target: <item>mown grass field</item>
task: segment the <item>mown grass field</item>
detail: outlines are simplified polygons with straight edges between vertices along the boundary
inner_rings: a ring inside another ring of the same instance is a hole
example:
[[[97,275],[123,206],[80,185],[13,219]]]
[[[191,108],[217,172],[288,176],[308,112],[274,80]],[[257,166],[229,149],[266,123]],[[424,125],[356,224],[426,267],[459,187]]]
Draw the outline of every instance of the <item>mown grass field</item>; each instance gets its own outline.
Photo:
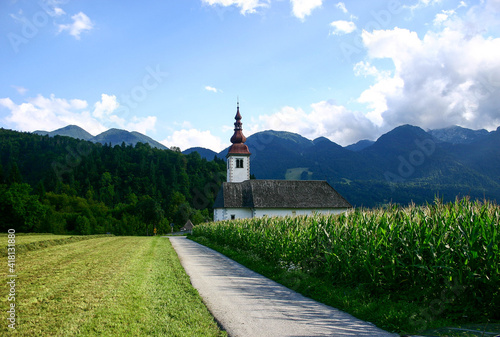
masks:
[[[197,292],[191,285],[168,239],[159,237],[102,237],[30,251],[16,256],[16,298],[17,322],[14,334],[22,336],[211,336],[224,336],[203,303]],[[2,325],[0,329],[1,334],[8,332],[6,313],[8,303],[7,296],[2,296]],[[6,279],[6,268],[2,268],[2,280]]]
[[[59,235],[45,234],[35,235],[37,234],[31,235],[18,235],[20,234],[16,235],[16,243],[17,245],[28,244],[41,241],[43,241],[65,239],[72,237],[71,235]]]
[[[370,210],[358,209],[343,215],[248,219],[213,223],[194,227],[192,238],[224,253],[253,269],[307,296],[346,311],[362,319],[370,321],[387,330],[403,333],[413,333],[436,327],[470,323],[500,323],[500,207],[492,203],[482,203],[461,200],[448,204],[439,203],[420,207],[413,206]]]

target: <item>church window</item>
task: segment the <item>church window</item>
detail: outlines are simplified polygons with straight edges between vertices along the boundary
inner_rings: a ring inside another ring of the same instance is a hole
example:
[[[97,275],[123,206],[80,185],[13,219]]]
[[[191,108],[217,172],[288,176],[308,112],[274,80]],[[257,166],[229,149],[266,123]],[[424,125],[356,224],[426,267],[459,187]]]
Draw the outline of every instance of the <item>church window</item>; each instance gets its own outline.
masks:
[[[243,159],[236,159],[236,168],[243,168]]]
[[[235,216],[233,213],[231,216],[231,220],[235,220]]]

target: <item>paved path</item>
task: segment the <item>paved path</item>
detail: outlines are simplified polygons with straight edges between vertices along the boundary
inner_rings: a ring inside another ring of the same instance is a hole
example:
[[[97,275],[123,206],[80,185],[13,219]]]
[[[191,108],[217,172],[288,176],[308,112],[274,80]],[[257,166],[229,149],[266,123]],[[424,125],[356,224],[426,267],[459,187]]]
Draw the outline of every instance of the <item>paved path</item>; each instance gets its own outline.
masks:
[[[178,255],[183,266],[190,277],[193,285],[198,291],[209,309],[231,337],[312,336],[396,336],[378,328],[372,324],[358,319],[344,312],[309,299],[261,275],[256,273],[213,250],[183,237],[169,237]]]

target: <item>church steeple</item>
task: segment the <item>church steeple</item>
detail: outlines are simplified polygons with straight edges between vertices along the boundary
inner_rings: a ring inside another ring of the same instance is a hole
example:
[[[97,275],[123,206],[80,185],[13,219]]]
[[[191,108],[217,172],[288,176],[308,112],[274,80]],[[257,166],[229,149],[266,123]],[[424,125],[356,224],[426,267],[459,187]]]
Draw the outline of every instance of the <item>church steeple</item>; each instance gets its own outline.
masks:
[[[237,104],[237,112],[235,118],[236,122],[234,124],[235,128],[234,133],[230,140],[232,144],[226,157],[227,159],[227,182],[241,182],[250,179],[250,153],[247,145],[243,144],[246,142],[246,138],[243,134],[241,121],[242,117],[239,110],[239,101]]]
[[[243,134],[242,129],[242,125],[241,121],[242,117],[239,110],[239,101],[237,104],[237,112],[235,118],[236,122],[234,124],[235,128],[234,133],[230,140],[233,145],[229,148],[229,153],[250,155],[249,149],[244,143],[246,142],[246,138]]]

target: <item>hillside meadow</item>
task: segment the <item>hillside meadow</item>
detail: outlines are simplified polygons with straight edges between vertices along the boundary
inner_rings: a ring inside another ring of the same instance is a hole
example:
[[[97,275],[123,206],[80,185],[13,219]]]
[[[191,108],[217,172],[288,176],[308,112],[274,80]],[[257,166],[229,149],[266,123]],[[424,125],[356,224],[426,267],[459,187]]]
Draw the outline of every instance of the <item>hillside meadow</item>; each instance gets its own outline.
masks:
[[[443,205],[438,199],[434,204],[423,206],[411,205],[407,207],[393,206],[371,210],[357,209],[341,215],[320,215],[297,217],[244,219],[206,224],[194,227],[192,239],[218,250],[254,270],[310,297],[348,312],[362,319],[370,321],[385,329],[402,333],[417,333],[430,328],[470,323],[493,324],[500,322],[500,207],[492,202],[474,202],[465,199]]]
[[[191,286],[190,281],[168,239],[163,237],[107,237],[92,237],[86,240],[45,247],[16,254],[16,290],[15,299],[17,320],[15,332],[7,327],[7,296],[1,296],[2,316],[0,334],[11,333],[22,336],[148,336],[226,336],[220,330],[195,289]],[[15,236],[21,242],[36,238],[43,239],[43,235],[31,236]],[[8,276],[7,267],[0,271],[3,281]],[[7,245],[7,237],[2,237],[3,245]]]

